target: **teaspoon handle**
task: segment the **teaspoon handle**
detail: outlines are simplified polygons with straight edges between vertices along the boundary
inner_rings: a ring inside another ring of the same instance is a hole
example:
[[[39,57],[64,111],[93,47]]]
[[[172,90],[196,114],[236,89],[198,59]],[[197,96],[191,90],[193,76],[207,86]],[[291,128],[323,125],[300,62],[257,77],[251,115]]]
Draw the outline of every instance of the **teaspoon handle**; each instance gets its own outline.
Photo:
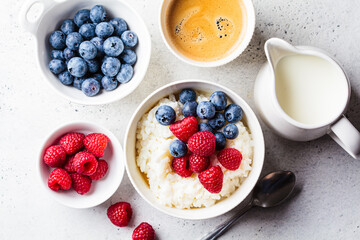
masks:
[[[231,218],[227,221],[224,223],[220,225],[215,229],[199,240],[214,240],[216,239],[228,230],[237,220],[249,210],[253,207],[253,203],[251,200],[247,205]]]

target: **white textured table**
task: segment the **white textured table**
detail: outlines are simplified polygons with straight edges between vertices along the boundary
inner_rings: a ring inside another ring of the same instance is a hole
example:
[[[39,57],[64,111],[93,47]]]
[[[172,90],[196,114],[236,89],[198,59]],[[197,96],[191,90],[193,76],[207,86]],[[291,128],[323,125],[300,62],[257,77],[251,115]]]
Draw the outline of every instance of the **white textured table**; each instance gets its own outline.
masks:
[[[313,0],[309,1],[283,0],[254,0],[257,22],[254,36],[249,47],[238,59],[220,68],[204,69],[189,66],[176,59],[166,48],[160,37],[157,19],[159,0],[129,0],[130,4],[143,16],[152,36],[153,46],[150,67],[142,84],[135,92],[123,100],[104,106],[85,106],[74,104],[60,97],[46,85],[36,65],[34,38],[19,27],[16,17],[23,1],[2,0],[0,10],[1,37],[0,42],[0,239],[130,239],[133,228],[142,221],[149,221],[154,227],[159,240],[196,239],[230,217],[234,212],[207,221],[187,221],[164,215],[151,207],[137,194],[126,175],[115,195],[103,204],[92,209],[75,210],[60,205],[44,192],[39,183],[34,171],[38,148],[49,131],[67,121],[88,119],[108,127],[123,142],[125,128],[136,106],[151,92],[166,83],[186,78],[204,78],[222,84],[233,89],[253,106],[253,85],[256,74],[265,59],[263,49],[264,41],[271,37],[280,37],[295,44],[310,45],[322,48],[338,59],[350,78],[353,89],[348,117],[360,130],[360,19],[359,14],[360,0]],[[284,169],[295,171],[301,191],[287,203],[272,209],[253,209],[221,239],[360,239],[360,163],[349,156],[327,136],[315,141],[303,143],[290,142],[278,137],[262,124],[266,143],[266,157],[263,174],[273,170]],[[128,228],[117,228],[108,221],[105,211],[109,205],[120,200],[131,202],[135,214]]]

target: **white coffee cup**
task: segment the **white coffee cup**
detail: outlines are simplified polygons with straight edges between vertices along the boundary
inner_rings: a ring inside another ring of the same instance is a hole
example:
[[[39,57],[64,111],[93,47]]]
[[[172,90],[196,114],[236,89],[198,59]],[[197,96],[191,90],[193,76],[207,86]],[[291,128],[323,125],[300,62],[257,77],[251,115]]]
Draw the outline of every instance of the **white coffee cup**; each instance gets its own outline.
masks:
[[[163,0],[160,9],[160,20],[159,18],[160,31],[162,38],[165,44],[172,54],[173,54],[179,59],[188,64],[200,67],[215,67],[223,65],[232,61],[238,57],[246,48],[250,42],[254,32],[256,19],[255,16],[255,12],[254,7],[251,0],[242,0],[243,4],[244,4],[247,21],[246,31],[244,36],[238,36],[242,38],[240,43],[237,47],[232,50],[232,53],[221,59],[213,61],[205,61],[207,62],[197,61],[189,58],[180,53],[177,49],[173,44],[171,40],[167,29],[166,22],[167,11],[168,11],[170,4],[173,0]]]

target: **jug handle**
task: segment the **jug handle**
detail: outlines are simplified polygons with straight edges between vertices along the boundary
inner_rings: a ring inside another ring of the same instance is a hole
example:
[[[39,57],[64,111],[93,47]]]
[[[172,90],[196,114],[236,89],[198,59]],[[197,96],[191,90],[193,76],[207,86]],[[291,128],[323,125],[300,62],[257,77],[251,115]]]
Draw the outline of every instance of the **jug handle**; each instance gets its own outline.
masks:
[[[40,20],[42,19],[44,13],[48,11],[51,7],[55,5],[57,3],[53,0],[27,0],[23,5],[19,13],[19,21],[21,26],[27,31],[33,34],[34,35],[36,35]],[[34,21],[30,21],[28,18],[28,13],[31,9],[37,3],[42,5],[42,10]]]
[[[329,135],[345,150],[353,157],[356,159],[360,159],[360,133],[353,125],[345,116],[342,116],[339,120],[330,127],[330,130]]]

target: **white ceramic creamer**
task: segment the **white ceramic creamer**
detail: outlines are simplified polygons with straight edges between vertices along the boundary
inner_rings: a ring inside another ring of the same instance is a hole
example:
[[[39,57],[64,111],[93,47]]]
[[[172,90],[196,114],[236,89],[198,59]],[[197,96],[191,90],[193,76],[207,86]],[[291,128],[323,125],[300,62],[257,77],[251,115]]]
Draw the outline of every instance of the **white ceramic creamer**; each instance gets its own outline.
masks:
[[[328,134],[347,151],[355,158],[360,158],[360,133],[343,115],[348,105],[350,97],[350,84],[342,68],[331,58],[321,50],[311,47],[294,47],[288,43],[280,39],[272,38],[265,43],[265,51],[268,61],[261,69],[256,80],[254,94],[257,107],[264,122],[278,134],[283,137],[291,140],[300,141],[309,141]]]

